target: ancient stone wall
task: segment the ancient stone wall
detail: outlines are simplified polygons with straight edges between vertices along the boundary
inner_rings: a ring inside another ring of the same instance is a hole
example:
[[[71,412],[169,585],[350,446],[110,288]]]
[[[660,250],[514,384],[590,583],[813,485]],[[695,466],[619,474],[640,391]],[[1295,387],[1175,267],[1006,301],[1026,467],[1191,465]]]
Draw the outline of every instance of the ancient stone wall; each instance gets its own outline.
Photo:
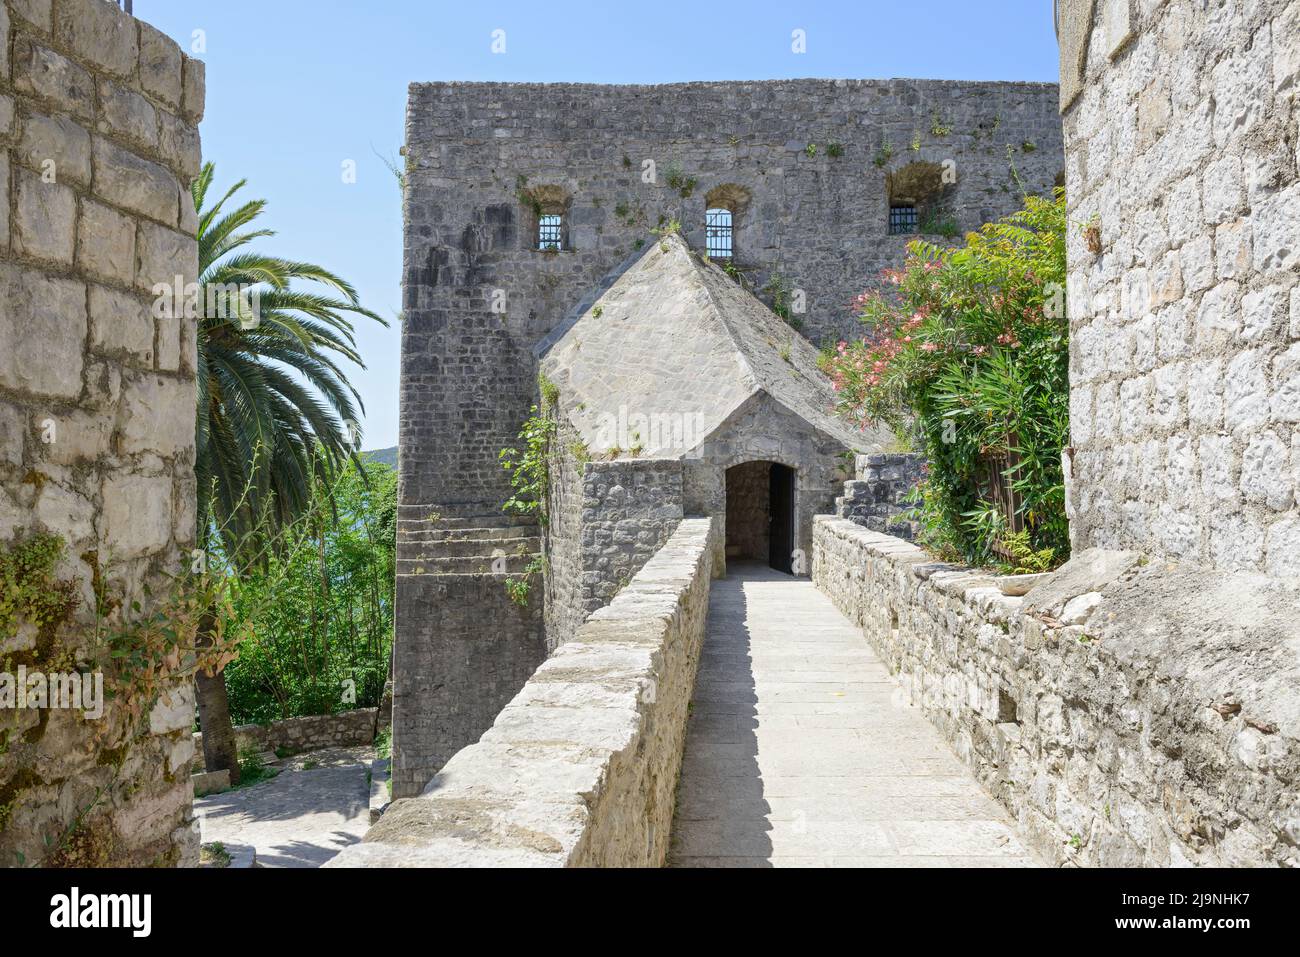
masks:
[[[396,801],[360,843],[345,849],[325,866],[660,866],[666,859],[690,699],[704,635],[712,570],[711,521],[687,518],[625,588],[536,671],[479,742],[458,752],[418,798]]]
[[[538,593],[522,606],[511,600],[504,585],[508,575],[485,572],[415,573],[398,575],[398,610],[405,625],[394,646],[393,737],[393,798],[417,795],[447,760],[461,748],[477,740],[545,658],[543,604]]]
[[[575,521],[565,522],[561,501],[556,503],[557,519],[552,520],[548,540],[555,552],[548,553],[547,640],[548,653],[567,641],[592,612],[608,604],[670,537],[683,517],[682,500],[682,464],[678,460],[629,458],[620,460],[571,462],[580,471],[579,486],[581,498]]]
[[[855,478],[845,483],[843,496],[836,499],[835,514],[872,530],[911,540],[915,538],[918,528],[914,520],[901,517],[915,506],[909,500],[925,472],[925,457],[914,453],[878,453],[857,456],[855,462]]]
[[[234,730],[238,751],[274,752],[281,748],[296,753],[323,748],[365,745],[374,742],[377,708],[358,708],[336,714],[303,716],[275,721],[263,725],[253,724],[235,726]],[[202,754],[202,732],[197,732],[192,735],[196,753]]]
[[[813,580],[857,624],[900,681],[897,707],[920,707],[985,786],[1015,817],[1026,840],[1056,864],[1111,866],[1251,866],[1300,864],[1300,819],[1295,801],[1300,781],[1300,718],[1294,705],[1300,667],[1291,638],[1300,582],[1151,561],[1135,551],[1084,550],[1022,598],[1004,596],[988,573],[952,568],[907,542],[828,516],[817,519]]]
[[[1062,4],[1061,72],[1071,230],[1069,236],[1073,474],[1068,495],[1075,546],[1129,547],[1224,568],[1252,568],[1291,576],[1300,570],[1300,514],[1296,495],[1300,466],[1300,188],[1297,176],[1297,97],[1300,92],[1300,4],[1292,0],[1228,3],[1073,0]]]
[[[173,577],[188,573],[195,536],[194,430],[195,325],[169,299],[157,313],[155,284],[193,283],[197,274],[196,217],[187,186],[199,168],[198,125],[204,104],[204,65],[187,57],[160,32],[100,0],[4,0],[0,5],[0,451],[0,550],[10,550],[44,533],[61,536],[65,551],[54,577],[70,584],[77,606],[63,625],[36,627],[21,615],[0,638],[0,671],[80,671],[104,660],[105,644],[129,633],[123,619],[136,620],[169,599]],[[144,698],[131,694],[106,702],[103,715],[55,707],[0,710],[0,866],[45,864],[126,865],[194,863],[198,830],[191,820],[192,686],[187,680]]]

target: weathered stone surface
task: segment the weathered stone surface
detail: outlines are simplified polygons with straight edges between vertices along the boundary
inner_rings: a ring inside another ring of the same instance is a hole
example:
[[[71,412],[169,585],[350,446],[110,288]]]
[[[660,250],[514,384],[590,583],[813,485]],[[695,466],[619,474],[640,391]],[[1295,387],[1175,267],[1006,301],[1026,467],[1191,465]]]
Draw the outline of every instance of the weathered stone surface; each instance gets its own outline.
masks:
[[[158,111],[139,93],[110,80],[100,79],[98,84],[99,98],[98,130],[125,139],[151,153],[157,153],[159,146]]]
[[[154,324],[147,302],[131,294],[97,285],[90,285],[89,296],[91,345],[97,352],[115,356],[125,353],[127,358],[147,364],[152,364],[154,343]]]
[[[109,73],[124,76],[134,73],[138,59],[138,41],[135,20],[119,8],[116,3],[88,3],[83,0],[62,0],[55,9],[54,31],[57,38],[72,49],[78,57]]]
[[[126,291],[139,279],[174,281],[176,262],[194,278],[193,213],[187,219],[188,238],[146,220],[143,269],[168,273],[151,278],[137,272],[137,229],[146,217],[174,227],[181,197],[177,143],[196,153],[196,131],[170,128],[165,152],[158,138],[157,110],[181,101],[181,52],[168,40],[102,0],[4,0],[0,5],[0,258],[0,283],[5,301],[0,322],[0,549],[15,536],[41,530],[63,536],[67,553],[56,574],[73,585],[81,602],[71,622],[40,644],[25,625],[4,651],[88,663],[104,649],[90,645],[98,596],[112,602],[123,616],[154,614],[165,591],[159,573],[181,568],[195,535],[193,320],[175,320],[157,330],[145,295],[133,299]],[[150,866],[195,864],[197,841],[185,772],[192,749],[190,714],[166,716],[172,692],[189,697],[188,686],[166,689],[149,731],[124,715],[125,703],[110,698],[103,721],[84,721],[63,711],[17,728],[21,743],[4,757],[11,817],[0,830],[0,860],[46,865],[72,851],[67,863]],[[92,838],[87,846],[107,856],[84,861],[62,839],[78,827]],[[145,64],[138,66],[137,42],[144,31]]]
[[[110,554],[119,559],[132,558],[161,551],[171,541],[171,483],[168,478],[115,473],[105,480],[103,487],[103,543]]]
[[[71,280],[47,277],[39,272],[12,264],[0,264],[0,277],[7,292],[7,306],[15,317],[23,316],[22,324],[8,320],[0,323],[0,384],[10,389],[47,397],[75,398],[81,392],[81,376],[87,329],[84,284]]]
[[[1292,609],[1300,591],[1295,575],[1286,579],[1141,560],[1137,554],[1085,550],[1023,599],[990,596],[975,572],[946,573],[919,583],[909,573],[917,549],[829,516],[817,521],[813,579],[864,631],[908,692],[995,797],[1013,814],[1029,844],[1059,864],[1113,866],[1297,864],[1297,849],[1284,830],[1294,802],[1300,742],[1300,703],[1293,692],[1300,677]],[[1065,625],[1050,609],[1092,606],[1084,627]]]
[[[142,21],[138,23],[139,31],[140,82],[146,92],[172,106],[180,105],[182,92],[182,54],[174,42],[159,30]]]
[[[1077,81],[1078,97],[1063,96],[1066,155],[1088,173],[1070,184],[1067,210],[1072,221],[1101,220],[1105,254],[1094,257],[1073,236],[1068,244],[1071,333],[1071,386],[1092,389],[1093,415],[1080,400],[1072,403],[1071,444],[1082,469],[1066,483],[1075,550],[1090,546],[1125,548],[1227,568],[1266,567],[1261,530],[1300,514],[1282,449],[1291,448],[1296,422],[1287,354],[1294,336],[1288,308],[1300,284],[1300,195],[1293,133],[1297,12],[1295,0],[1223,5],[1075,1],[1059,5],[1072,27],[1061,48],[1062,83]],[[1171,448],[1200,451],[1199,482],[1174,481],[1176,504],[1145,467],[1108,467],[1111,462],[1154,462],[1148,450]],[[1111,395],[1119,396],[1119,427],[1111,425]],[[1224,530],[1224,507],[1229,508],[1234,532]],[[1101,49],[1080,57],[1089,39]],[[1145,285],[1148,297],[1127,294]],[[1153,325],[1144,313],[1159,308]]]
[[[175,289],[177,275],[183,278],[182,288],[186,283],[194,281],[198,274],[198,259],[197,248],[193,238],[183,233],[141,221],[138,232],[136,255],[136,285],[143,291],[152,292],[156,283],[165,282]]]
[[[13,224],[13,244],[16,251],[30,258],[71,264],[75,247],[76,197],[72,189],[57,183],[44,181],[40,175],[26,169],[18,169],[17,174],[17,191]]]
[[[174,413],[193,397],[193,383],[176,377],[144,374],[123,383],[122,412],[119,422],[119,451],[124,456],[148,451],[166,457],[183,453],[193,446],[195,424],[192,417],[187,419]],[[170,501],[170,492],[164,500]]]
[[[67,117],[34,113],[24,118],[22,139],[19,148],[19,157],[32,169],[59,183],[88,186],[91,178],[91,152],[90,135],[85,129]]]
[[[135,155],[107,140],[96,136],[93,147],[94,165],[94,191],[97,196],[115,205],[151,218],[171,226],[176,225],[178,209],[176,200],[178,185],[173,175],[160,165]]]
[[[77,238],[76,263],[78,268],[93,277],[129,285],[135,277],[135,223],[131,218],[92,200],[83,198]],[[92,319],[95,312],[95,304],[92,296],[91,305]]]
[[[183,56],[183,113],[187,121],[197,126],[203,118],[206,93],[205,63],[187,56]]]
[[[149,714],[150,733],[163,734],[178,730],[188,730],[193,724],[195,712],[194,695],[189,685],[165,691]],[[180,739],[189,743],[192,754],[193,743],[191,739]]]
[[[20,37],[14,41],[13,82],[19,92],[47,100],[81,118],[89,118],[93,113],[95,89],[92,75],[70,60],[36,42]]]

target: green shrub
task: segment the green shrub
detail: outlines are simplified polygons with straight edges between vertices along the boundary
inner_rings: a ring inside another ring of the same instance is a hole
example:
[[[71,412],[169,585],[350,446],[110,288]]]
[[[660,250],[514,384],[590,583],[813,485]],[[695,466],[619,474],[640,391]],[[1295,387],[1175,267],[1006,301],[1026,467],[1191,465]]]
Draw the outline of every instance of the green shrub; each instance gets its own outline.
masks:
[[[1052,200],[1028,197],[1025,209],[967,236],[966,246],[947,250],[922,241],[911,242],[904,267],[884,273],[882,286],[856,299],[867,334],[860,342],[842,342],[822,363],[839,395],[839,413],[857,423],[885,423],[928,458],[927,472],[916,493],[914,516],[921,522],[923,542],[951,559],[1013,567],[1053,567],[1068,558],[1068,527],[1065,515],[1061,452],[1068,438],[1068,326],[1064,305],[1066,220],[1063,190]],[[1016,515],[1024,530],[1016,535],[1003,510],[991,499],[992,462],[1016,463],[1001,469],[1017,501]]]

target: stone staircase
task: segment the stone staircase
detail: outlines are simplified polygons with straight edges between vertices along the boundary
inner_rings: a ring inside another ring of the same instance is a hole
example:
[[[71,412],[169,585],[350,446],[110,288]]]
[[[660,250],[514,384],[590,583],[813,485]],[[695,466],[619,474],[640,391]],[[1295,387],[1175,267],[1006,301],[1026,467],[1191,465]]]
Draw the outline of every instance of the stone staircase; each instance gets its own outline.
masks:
[[[540,530],[535,520],[529,516],[493,515],[430,516],[425,508],[425,517],[403,517],[399,524],[397,547],[397,575],[494,575],[505,577],[522,573],[542,548]]]

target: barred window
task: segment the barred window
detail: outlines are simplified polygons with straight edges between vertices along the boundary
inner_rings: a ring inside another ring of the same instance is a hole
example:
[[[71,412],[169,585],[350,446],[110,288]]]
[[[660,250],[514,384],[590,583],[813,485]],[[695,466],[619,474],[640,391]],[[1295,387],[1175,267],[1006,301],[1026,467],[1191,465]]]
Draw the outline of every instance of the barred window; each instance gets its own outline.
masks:
[[[731,210],[724,208],[713,208],[706,211],[706,253],[709,258],[717,260],[729,260],[733,258],[733,218]]]
[[[538,219],[538,250],[559,251],[562,247],[563,220],[561,214],[542,214]]]
[[[895,203],[890,206],[888,231],[890,235],[911,234],[917,232],[918,220],[916,205],[910,203]]]

